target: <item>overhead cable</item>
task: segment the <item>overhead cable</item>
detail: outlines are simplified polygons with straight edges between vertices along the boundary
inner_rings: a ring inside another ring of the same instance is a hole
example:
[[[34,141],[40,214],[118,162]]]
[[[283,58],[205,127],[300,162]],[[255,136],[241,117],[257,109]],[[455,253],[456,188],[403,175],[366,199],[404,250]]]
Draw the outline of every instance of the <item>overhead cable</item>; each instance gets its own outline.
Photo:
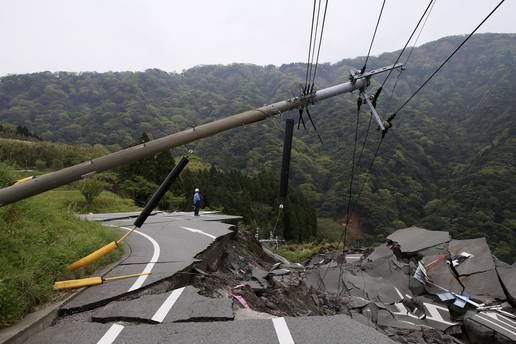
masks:
[[[421,17],[420,18],[417,24],[409,37],[409,38],[405,44],[405,45],[398,56],[394,64],[395,66],[399,61],[400,59],[412,38],[415,33],[417,30],[423,19],[430,8],[434,1],[435,0],[430,0],[430,1]],[[394,69],[391,69],[382,83],[380,88],[384,88],[383,87],[389,78],[392,73]]]
[[[314,0],[313,4],[313,8],[311,26],[310,39],[308,53],[307,64],[306,69],[305,84],[303,89],[303,93],[306,93],[308,85],[309,76],[309,72],[311,63],[311,52],[313,36],[314,19],[315,17],[316,0]]]
[[[315,79],[318,65],[319,57],[321,46],[324,30],[325,23],[327,10],[328,4],[328,0],[326,0],[325,5],[323,17],[323,21],[322,22],[320,35],[318,47],[316,62],[312,80],[310,92],[313,92],[314,88]]]
[[[313,42],[311,46],[312,49],[310,62],[310,66],[309,81],[307,85],[307,93],[311,93],[308,91],[310,90],[311,82],[312,77],[314,68],[314,61],[317,38],[318,31],[319,25],[320,12],[321,0],[318,0],[317,11],[315,22],[315,28],[313,38]]]
[[[425,26],[426,26],[427,21],[434,7],[437,0],[434,0],[423,23],[409,53],[403,64],[403,67],[399,72],[397,76],[393,87],[390,93],[389,99],[386,103],[387,107],[390,104],[394,95],[395,90],[397,86],[402,73],[407,67],[409,61],[413,53]]]
[[[368,60],[370,56],[370,54],[375,38],[377,31],[382,15],[386,0],[383,0],[383,1],[379,15],[377,21],[371,41],[367,55],[366,59],[362,68],[361,73],[362,74],[365,72],[367,65]]]
[[[397,113],[403,109],[428,83],[444,66],[460,49],[474,34],[491,16],[504,2],[506,0],[501,0],[498,4],[480,23],[462,42],[441,64],[423,83],[420,87],[418,87],[414,93],[390,116],[388,120],[389,123],[396,117]]]

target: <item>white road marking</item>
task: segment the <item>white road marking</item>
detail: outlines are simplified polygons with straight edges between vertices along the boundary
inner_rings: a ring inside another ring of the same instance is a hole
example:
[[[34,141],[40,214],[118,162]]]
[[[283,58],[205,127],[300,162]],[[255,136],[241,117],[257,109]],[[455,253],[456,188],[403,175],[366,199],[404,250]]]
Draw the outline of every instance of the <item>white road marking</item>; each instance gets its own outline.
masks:
[[[98,344],[112,344],[124,328],[124,326],[116,323],[115,322],[108,330],[104,335],[97,343]]]
[[[447,308],[437,305],[429,303],[424,302],[423,304],[429,314],[427,315],[426,319],[431,320],[442,323],[448,325],[456,325],[457,323],[447,321],[443,318],[438,310],[441,310],[445,312],[449,312]],[[399,312],[393,312],[393,314],[398,315],[403,315],[419,319],[418,317],[410,313],[406,308],[403,303],[395,303],[395,308],[396,306]],[[403,299],[403,295],[398,288],[394,287],[395,290],[401,299]],[[410,298],[410,295],[406,295]]]
[[[500,314],[489,312],[484,312],[480,314],[482,314],[490,317],[499,321],[505,325],[510,327],[516,330],[516,322]]]
[[[153,238],[146,234],[135,230],[134,232],[144,237],[149,240],[152,244],[154,249],[153,255],[149,263],[145,267],[141,273],[150,273],[152,270],[155,264],[158,260],[160,255],[160,246]],[[129,289],[128,292],[138,289],[142,286],[149,275],[145,275],[139,277]],[[125,227],[118,227],[127,230],[131,230],[131,228]]]
[[[165,318],[178,299],[185,288],[186,287],[184,287],[177,289],[173,290],[171,294],[170,294],[151,319],[153,320],[161,323]]]
[[[201,230],[193,228],[182,226],[180,227],[191,232],[192,232],[201,234],[209,237],[215,240],[217,237],[211,234],[204,232]]]
[[[273,318],[272,320],[276,333],[278,340],[280,344],[295,344],[287,325],[285,319],[282,317],[278,318]]]
[[[158,261],[160,253],[160,247],[158,243],[150,236],[136,230],[134,232],[144,237],[149,240],[153,244],[154,252],[150,262],[146,265],[142,273],[150,273],[152,270],[156,262]],[[115,322],[108,330],[104,335],[96,344],[112,344],[124,328],[124,326],[116,323]],[[141,287],[149,275],[145,275],[138,278],[129,289],[128,292],[135,290]],[[132,228],[125,227],[111,226],[124,229],[129,231]]]
[[[399,296],[402,301],[404,298],[402,294],[399,290],[399,289],[395,287],[394,290],[395,288],[395,290]]]
[[[436,305],[429,303],[423,302],[424,305],[429,314],[427,315],[425,319],[434,321],[442,323],[448,325],[456,325],[459,323],[446,321],[441,315],[438,310],[442,310],[443,311],[448,312],[448,309],[441,306]],[[416,319],[420,319],[418,317],[408,312],[405,306],[401,303],[395,303],[394,305],[398,308],[399,312],[393,312],[393,314],[398,315],[402,315],[412,317]],[[418,326],[422,326],[419,323]]]
[[[481,314],[477,314],[477,316],[485,321],[490,323],[499,328],[501,328],[510,333],[514,335],[516,335],[516,332],[509,330],[511,329],[505,328],[499,324],[496,323],[490,320],[489,320],[487,315],[483,313],[479,313]]]

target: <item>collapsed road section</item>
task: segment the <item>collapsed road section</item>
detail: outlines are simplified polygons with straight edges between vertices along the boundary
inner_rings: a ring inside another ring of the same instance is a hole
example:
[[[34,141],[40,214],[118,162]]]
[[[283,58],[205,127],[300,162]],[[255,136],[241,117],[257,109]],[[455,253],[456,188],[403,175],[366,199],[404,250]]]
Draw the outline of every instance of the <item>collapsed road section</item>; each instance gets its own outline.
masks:
[[[453,240],[447,231],[432,231],[414,227],[399,230],[387,237],[386,243],[377,247],[360,261],[353,264],[338,265],[331,255],[325,259],[317,258],[312,264],[306,279],[307,284],[318,290],[325,291],[350,298],[347,308],[353,318],[373,326],[397,339],[400,334],[410,331],[432,328],[448,335],[448,339],[454,341],[459,339],[464,343],[516,343],[516,319],[514,293],[516,267],[505,264],[492,255],[485,238]],[[424,338],[414,338],[410,340],[403,338],[407,343],[425,343]]]
[[[237,233],[222,221],[231,221],[239,218],[207,212],[196,218],[186,213],[157,213],[150,217],[143,227],[127,241],[130,251],[129,256],[108,274],[122,274],[146,271],[153,274],[138,282],[125,280],[87,288],[62,307],[52,325],[31,337],[26,343],[156,343],[160,342],[195,343],[340,343],[344,337],[350,343],[394,343],[388,337],[337,312],[334,306],[339,303],[326,296],[310,290],[303,282],[303,265],[278,262],[273,254],[264,249],[250,233]],[[130,218],[124,219],[122,214],[108,215],[95,214],[88,217],[122,229],[132,222]]]
[[[155,213],[140,231],[154,239],[160,246],[160,255],[155,258],[152,247],[143,236],[137,235],[128,241],[132,253],[116,269],[134,269],[115,273],[140,272],[153,262],[152,273],[137,289],[130,290],[134,282],[123,281],[124,285],[115,291],[103,285],[88,288],[63,307],[52,325],[31,338],[28,343],[231,343],[387,343],[415,343],[419,344],[454,343],[513,343],[516,338],[516,323],[513,318],[514,310],[509,303],[514,299],[512,280],[515,268],[493,258],[484,239],[453,240],[447,232],[433,232],[418,228],[410,228],[393,233],[386,242],[365,254],[350,254],[344,259],[335,252],[322,252],[303,264],[291,263],[266,249],[248,232],[231,230],[230,225],[220,222],[236,218],[213,213],[196,218],[186,213]],[[125,227],[132,220],[95,215],[97,219],[111,226]],[[443,298],[444,293],[452,294],[452,299]]]

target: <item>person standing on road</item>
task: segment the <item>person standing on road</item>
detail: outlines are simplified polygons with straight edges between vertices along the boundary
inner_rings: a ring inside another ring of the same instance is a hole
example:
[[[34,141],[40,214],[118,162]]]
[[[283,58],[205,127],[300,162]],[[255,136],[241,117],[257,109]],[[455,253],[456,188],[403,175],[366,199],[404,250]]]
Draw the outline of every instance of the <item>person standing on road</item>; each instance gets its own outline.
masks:
[[[195,216],[199,216],[199,212],[201,205],[201,196],[198,188],[196,188],[193,197],[194,215]]]

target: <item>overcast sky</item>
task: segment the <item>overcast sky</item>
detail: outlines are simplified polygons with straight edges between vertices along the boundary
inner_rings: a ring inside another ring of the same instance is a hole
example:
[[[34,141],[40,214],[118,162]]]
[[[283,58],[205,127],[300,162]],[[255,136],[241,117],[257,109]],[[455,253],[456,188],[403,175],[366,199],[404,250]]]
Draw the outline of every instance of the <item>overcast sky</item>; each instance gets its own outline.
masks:
[[[211,0],[200,1],[156,0],[148,1],[124,0],[0,0],[0,35],[2,48],[0,54],[0,75],[45,71],[139,71],[151,68],[177,72],[199,64],[226,64],[234,62],[252,63],[262,65],[306,61],[313,0]],[[382,0],[329,0],[327,20],[320,58],[320,62],[335,62],[343,58],[366,55]],[[500,0],[438,0],[418,45],[444,36],[469,33]],[[387,0],[378,35],[372,51],[376,54],[401,48],[427,4],[429,0]],[[479,32],[516,32],[516,0],[507,0],[482,28]]]

